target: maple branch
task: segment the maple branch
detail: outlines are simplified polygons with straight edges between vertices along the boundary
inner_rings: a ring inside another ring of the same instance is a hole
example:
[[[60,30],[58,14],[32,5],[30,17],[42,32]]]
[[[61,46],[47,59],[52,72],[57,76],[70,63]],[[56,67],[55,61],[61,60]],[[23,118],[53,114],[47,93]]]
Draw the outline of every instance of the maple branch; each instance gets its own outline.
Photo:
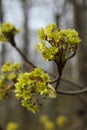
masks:
[[[57,75],[57,77],[52,81],[48,83],[52,84],[56,82],[55,90],[56,90],[58,94],[67,95],[73,95],[71,96],[76,95],[82,94],[86,92],[87,92],[87,87],[86,87],[82,89],[73,91],[59,90],[58,87],[59,83],[61,79],[67,81],[67,82],[72,84],[78,87],[80,86],[68,80],[61,78],[62,72],[61,70],[61,74]],[[17,47],[14,39],[12,39],[11,45],[17,50],[24,59],[25,61],[29,66],[29,67],[33,68],[37,68],[36,67],[32,62],[28,61],[27,57],[22,53],[18,47]],[[70,57],[69,58],[69,59],[73,57],[75,54],[75,53]],[[54,76],[54,75],[51,74],[51,76],[55,77]],[[45,70],[45,72],[46,72],[46,71]],[[49,72],[49,74],[50,74],[50,73]],[[81,86],[80,87],[81,89]]]
[[[66,95],[72,95],[70,96],[82,94],[86,92],[87,92],[87,87],[84,88],[79,90],[72,91],[68,91],[62,90],[57,89],[57,93],[59,94]]]
[[[11,41],[11,45],[18,51],[16,52],[20,52],[19,53],[23,58],[29,65],[31,68],[36,68],[36,66],[31,62],[27,59],[27,58],[16,45],[16,43],[14,37],[12,37]]]

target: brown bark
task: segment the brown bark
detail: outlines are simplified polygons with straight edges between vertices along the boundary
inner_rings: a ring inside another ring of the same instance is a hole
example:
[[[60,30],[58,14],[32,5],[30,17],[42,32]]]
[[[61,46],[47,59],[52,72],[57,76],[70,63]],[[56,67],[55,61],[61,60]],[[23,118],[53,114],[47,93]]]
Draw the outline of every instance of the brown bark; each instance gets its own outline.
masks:
[[[86,41],[87,40],[86,37],[86,26],[87,22],[86,24],[87,17],[86,13],[87,13],[86,3],[85,2],[87,1],[83,0],[81,2],[81,3],[76,0],[71,0],[74,8],[74,21],[75,21],[74,23],[75,27],[79,33],[80,36],[82,40],[81,44],[78,50],[78,61],[79,77],[79,83],[83,84],[85,87],[87,84],[87,70],[85,66],[86,66],[87,62],[86,58],[87,56]],[[78,99],[80,103],[79,107],[76,113],[77,118],[78,118],[80,126],[79,124],[78,127],[77,129],[76,127],[76,130],[86,130],[87,128],[87,123],[86,125],[87,119],[87,110],[86,112],[87,106],[87,101],[84,99],[87,99],[87,97],[85,93],[83,94],[85,95],[82,95],[78,96]],[[75,130],[75,127],[74,129]]]

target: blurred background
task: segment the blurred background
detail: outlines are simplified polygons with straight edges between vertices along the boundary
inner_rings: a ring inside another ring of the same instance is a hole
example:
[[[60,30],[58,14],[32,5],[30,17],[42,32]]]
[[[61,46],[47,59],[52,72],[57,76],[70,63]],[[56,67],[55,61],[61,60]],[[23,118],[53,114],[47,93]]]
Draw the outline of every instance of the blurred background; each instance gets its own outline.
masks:
[[[44,27],[48,24],[52,24],[54,22],[61,28],[74,28],[79,32],[79,36],[80,36],[82,40],[80,45],[77,51],[77,53],[72,59],[68,61],[64,69],[60,85],[60,89],[71,90],[75,90],[80,88],[80,86],[86,87],[87,85],[87,30],[87,0],[0,0],[0,24],[4,22],[9,22],[15,25],[18,29],[19,27],[21,31],[20,33],[16,35],[15,39],[18,47],[31,62],[37,66],[38,66],[50,73],[56,74],[56,67],[54,63],[52,62],[48,63],[44,61],[43,60],[40,54],[38,54],[35,50],[35,45],[38,41],[38,34],[37,32],[40,27]],[[8,99],[6,100],[0,101],[0,124],[4,129],[5,130],[8,123],[12,121],[13,122],[17,122],[19,125],[19,130],[45,130],[43,126],[40,122],[40,117],[45,114],[55,123],[56,118],[61,115],[65,116],[69,120],[69,124],[66,126],[62,127],[58,126],[55,124],[55,130],[87,130],[87,102],[86,98],[87,98],[86,92],[85,94],[74,96],[70,96],[58,95],[58,98],[53,100],[47,99],[39,112],[35,114],[33,114],[30,112],[26,110],[26,108],[21,107],[20,102],[15,99],[14,94],[12,99]],[[6,44],[4,45],[0,44],[0,67],[6,61],[12,62],[12,63],[16,61],[22,63],[23,61],[22,57],[19,54],[10,44]],[[77,84],[79,85],[74,85]]]

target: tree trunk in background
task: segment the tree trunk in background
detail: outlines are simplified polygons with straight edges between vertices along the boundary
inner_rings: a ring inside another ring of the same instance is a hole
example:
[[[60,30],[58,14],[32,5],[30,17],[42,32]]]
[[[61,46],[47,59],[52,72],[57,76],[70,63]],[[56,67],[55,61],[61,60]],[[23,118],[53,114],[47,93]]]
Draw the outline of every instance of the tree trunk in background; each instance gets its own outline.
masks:
[[[29,17],[29,6],[27,5],[29,5],[27,1],[28,0],[22,0],[22,6],[23,4],[22,8],[23,7],[24,21],[23,25],[24,29],[24,33],[23,37],[24,41],[23,48],[23,52],[28,59],[29,49],[28,50],[29,43],[29,26],[28,25],[29,21],[28,17],[29,19],[28,15]]]
[[[3,16],[2,7],[2,0],[0,0],[0,22],[1,24],[3,20]]]
[[[29,56],[28,57],[29,51],[29,27],[28,22],[29,24],[29,18],[28,20],[29,16],[28,18],[29,14],[29,0],[27,3],[27,0],[23,0],[21,1],[22,3],[23,13],[24,17],[23,15],[24,21],[23,26],[24,30],[22,31],[24,31],[23,36],[23,40],[24,44],[23,42],[23,47],[22,48],[24,49],[22,49],[25,56],[28,58]],[[24,129],[27,129],[27,125],[31,117],[29,115],[27,111],[26,113],[26,109],[22,109],[21,114],[21,120],[22,122],[20,123],[24,124]],[[28,69],[28,72],[29,70],[29,68],[28,68],[27,67],[24,63],[23,69],[24,67],[24,71],[26,69],[27,70]],[[22,128],[20,129],[23,129],[23,125]]]
[[[5,47],[3,43],[2,45],[0,45],[1,46],[0,59],[0,67],[5,61]],[[3,14],[4,16],[3,12],[4,8],[3,10],[3,4],[2,0],[0,0],[0,23],[2,24],[4,20],[4,17]]]
[[[74,0],[72,0],[72,2],[74,9],[74,15],[75,27],[79,33],[82,40],[81,44],[78,51],[79,52],[78,57],[78,61],[79,77],[79,84],[83,84],[85,87],[87,84],[87,67],[86,69],[87,65],[87,47],[86,43],[87,37],[86,39],[87,35],[86,37],[87,34],[86,33],[87,29],[86,31],[86,26],[87,22],[86,24],[87,18],[86,14],[87,10],[85,0],[80,1]],[[86,130],[87,128],[87,102],[87,100],[86,102],[87,97],[85,93],[84,95],[78,96],[78,100],[80,101],[80,105],[76,113],[77,117],[76,118],[77,122],[76,120],[74,124],[74,127],[71,128],[74,130]]]

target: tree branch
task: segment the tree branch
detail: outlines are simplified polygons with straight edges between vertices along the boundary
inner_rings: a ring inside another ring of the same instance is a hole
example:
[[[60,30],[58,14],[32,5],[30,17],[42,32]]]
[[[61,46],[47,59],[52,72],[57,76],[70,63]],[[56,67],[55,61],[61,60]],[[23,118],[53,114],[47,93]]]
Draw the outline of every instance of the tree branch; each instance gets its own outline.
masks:
[[[57,89],[57,93],[59,94],[66,95],[72,95],[70,96],[82,94],[86,92],[87,92],[87,87],[84,88],[79,90],[72,91],[68,91],[62,90]]]
[[[58,87],[60,81],[61,75],[60,74],[58,75],[57,76],[54,80],[49,83],[52,84],[56,82],[55,90],[56,90],[58,94],[67,95],[73,95],[71,96],[76,95],[82,94],[86,92],[87,92],[87,87],[84,88],[79,90],[71,91],[59,90]],[[32,62],[28,61],[27,57],[24,55],[16,45],[14,38],[11,44],[20,54],[24,59],[27,64],[28,62],[28,65],[32,68],[36,68],[36,67]],[[76,86],[82,88],[82,87],[70,81],[63,79],[63,80]],[[69,59],[73,57],[76,53],[75,53],[70,57],[69,58]],[[54,75],[51,74],[51,76],[55,77],[54,76]],[[45,70],[45,72],[46,72],[46,71]],[[50,74],[50,73],[49,72],[49,74]]]
[[[33,62],[28,61],[27,57],[24,55],[16,45],[16,43],[14,37],[12,37],[10,42],[13,47],[18,51],[16,52],[20,52],[19,53],[23,58],[29,65],[31,68],[35,68],[37,67],[33,64],[31,63]]]
[[[20,50],[16,45],[15,48],[20,54],[29,65],[31,68],[36,68],[36,67],[32,62],[28,61],[28,59],[26,57]]]
[[[59,75],[57,75],[55,79],[52,81],[48,83],[51,84],[52,84],[58,81],[59,77]]]
[[[71,60],[72,56],[73,58],[76,53],[75,51],[71,56],[67,58],[68,61],[70,58]]]

